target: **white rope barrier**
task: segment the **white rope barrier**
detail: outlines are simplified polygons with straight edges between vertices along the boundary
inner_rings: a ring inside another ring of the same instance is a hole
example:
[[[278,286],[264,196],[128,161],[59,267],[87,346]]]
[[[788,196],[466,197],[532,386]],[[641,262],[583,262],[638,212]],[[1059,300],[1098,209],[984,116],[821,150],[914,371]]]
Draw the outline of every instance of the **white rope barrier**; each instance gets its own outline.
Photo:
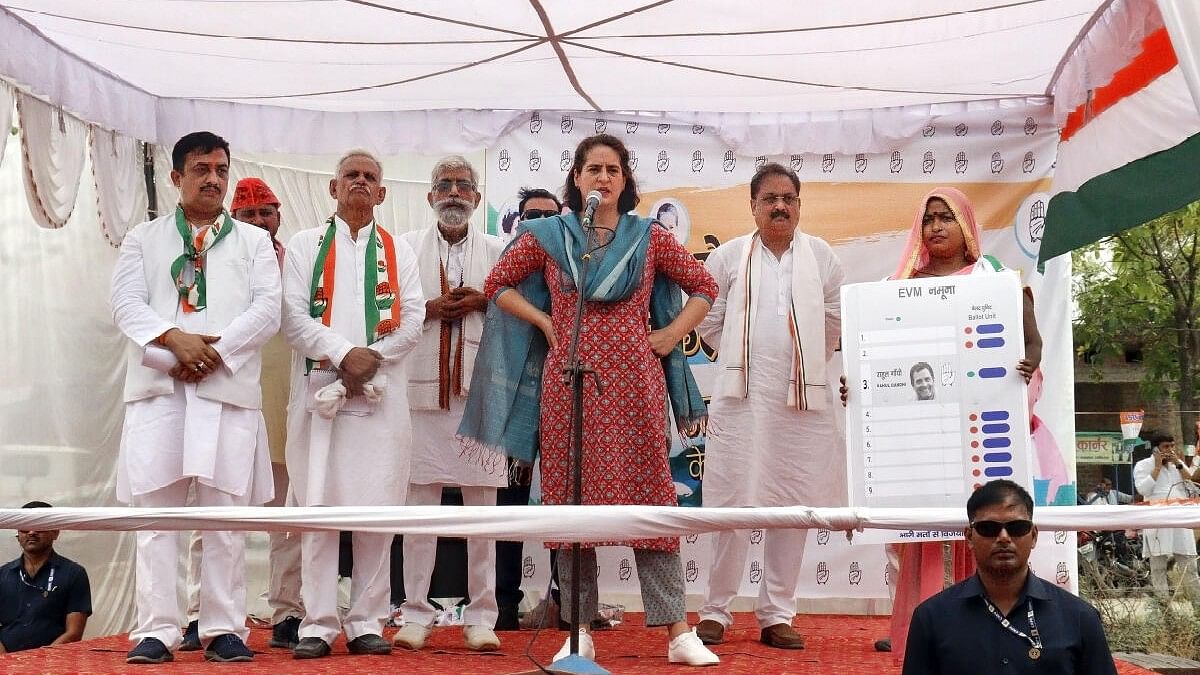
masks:
[[[758,508],[690,508],[622,505],[618,506],[472,506],[306,507],[208,507],[140,508],[102,507],[27,509],[0,509],[0,529],[45,530],[240,530],[259,531],[340,530],[498,539],[534,539],[570,541],[605,541],[680,536],[723,530],[790,528],[841,530],[885,529],[890,530],[962,530],[966,524],[965,508],[812,508],[803,506]],[[1155,527],[1200,528],[1200,504],[1172,505],[1036,507],[1033,520],[1044,530],[1107,530]]]

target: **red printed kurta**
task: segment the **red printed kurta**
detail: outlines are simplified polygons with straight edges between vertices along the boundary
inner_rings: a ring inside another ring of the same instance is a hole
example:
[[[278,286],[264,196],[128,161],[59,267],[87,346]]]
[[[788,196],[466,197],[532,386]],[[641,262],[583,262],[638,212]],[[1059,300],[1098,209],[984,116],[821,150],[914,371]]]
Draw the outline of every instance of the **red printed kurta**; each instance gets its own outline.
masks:
[[[586,302],[579,345],[582,362],[596,371],[604,389],[601,395],[591,377],[585,378],[582,503],[589,505],[677,505],[677,500],[668,464],[669,443],[664,373],[649,343],[649,304],[655,273],[664,273],[691,295],[716,296],[718,286],[699,261],[662,228],[654,225],[640,284],[630,296],[614,303]],[[545,363],[540,418],[540,451],[543,504],[570,504],[571,393],[561,374],[567,362],[576,298],[569,271],[562,271],[531,234],[525,234],[502,256],[487,279],[484,291],[490,298],[501,288],[515,286],[533,273],[544,273],[551,295],[551,316],[559,347],[550,350]],[[643,540],[598,542],[587,545],[624,545],[655,550],[678,551],[678,537]]]

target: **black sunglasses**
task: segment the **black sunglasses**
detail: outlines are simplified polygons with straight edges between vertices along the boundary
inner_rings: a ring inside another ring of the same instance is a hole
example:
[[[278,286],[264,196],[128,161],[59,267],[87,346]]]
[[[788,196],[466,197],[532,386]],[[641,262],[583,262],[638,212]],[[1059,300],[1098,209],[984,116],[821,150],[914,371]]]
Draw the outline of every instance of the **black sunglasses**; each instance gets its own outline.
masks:
[[[976,533],[984,537],[991,538],[998,537],[1002,531],[1006,531],[1010,537],[1022,537],[1030,533],[1034,525],[1031,520],[1020,519],[1004,522],[987,520],[975,521],[969,525]]]
[[[557,210],[552,210],[532,209],[533,208],[525,210],[521,215],[521,221],[536,219],[539,218],[557,216],[560,212]]]

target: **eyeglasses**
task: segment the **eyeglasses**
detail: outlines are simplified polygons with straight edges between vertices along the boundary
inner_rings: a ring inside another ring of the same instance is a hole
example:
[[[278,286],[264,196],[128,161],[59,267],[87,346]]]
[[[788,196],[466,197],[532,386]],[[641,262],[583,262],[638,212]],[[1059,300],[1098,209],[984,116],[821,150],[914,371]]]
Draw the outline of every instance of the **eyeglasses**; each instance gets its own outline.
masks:
[[[451,180],[449,179],[444,179],[438,181],[433,184],[435,191],[442,193],[449,193],[453,187],[457,187],[459,192],[472,192],[476,191],[476,184],[470,180],[462,179]]]
[[[523,212],[520,217],[522,221],[555,216],[559,215],[559,210],[552,210],[534,209],[530,208]]]
[[[941,212],[939,213],[925,215],[922,219],[922,224],[925,226],[932,225],[937,220],[939,220],[946,225],[957,222],[957,220],[954,214],[949,212]]]
[[[763,206],[771,206],[778,202],[782,202],[787,207],[795,206],[799,201],[798,196],[789,194],[781,195],[772,195],[768,194],[757,198],[756,201]]]
[[[1019,519],[1006,522],[984,520],[971,523],[970,527],[981,536],[989,538],[998,537],[1002,531],[1006,531],[1010,537],[1022,537],[1030,533],[1033,527],[1033,521],[1025,519]]]

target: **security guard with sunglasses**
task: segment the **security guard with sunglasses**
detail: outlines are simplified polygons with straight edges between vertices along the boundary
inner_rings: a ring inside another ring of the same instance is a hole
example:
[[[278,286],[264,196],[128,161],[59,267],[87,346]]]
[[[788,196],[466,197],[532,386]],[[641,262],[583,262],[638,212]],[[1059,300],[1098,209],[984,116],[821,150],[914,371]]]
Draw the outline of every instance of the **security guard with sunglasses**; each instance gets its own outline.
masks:
[[[916,608],[910,625],[903,667],[903,675],[1018,674],[1046,673],[1092,675],[1116,675],[1116,670],[1097,610],[1082,599],[1034,575],[1027,565],[1029,556],[1036,543],[1038,531],[1032,520],[1033,500],[1025,489],[1010,480],[994,480],[977,489],[967,501],[968,526],[964,533],[978,565],[977,574],[929,598]]]
[[[23,553],[20,557],[0,567],[0,654],[81,640],[89,616],[92,612],[89,580],[85,568],[53,551],[53,544],[60,533],[56,530],[19,530],[16,536]],[[48,503],[36,501],[25,504],[22,508],[50,508]]]

